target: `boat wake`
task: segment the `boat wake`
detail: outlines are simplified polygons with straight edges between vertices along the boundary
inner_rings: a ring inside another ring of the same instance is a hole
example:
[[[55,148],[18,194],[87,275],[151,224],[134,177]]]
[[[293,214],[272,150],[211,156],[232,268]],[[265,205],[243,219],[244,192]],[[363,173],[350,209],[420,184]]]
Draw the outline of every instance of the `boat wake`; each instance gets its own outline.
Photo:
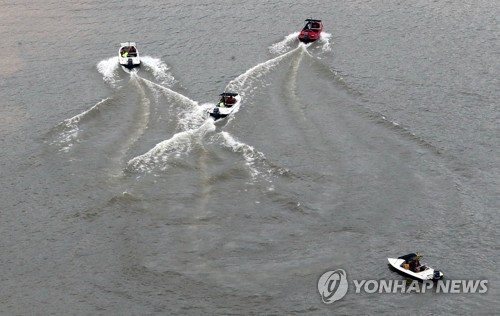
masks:
[[[149,172],[155,169],[163,171],[167,170],[171,157],[179,158],[183,155],[187,155],[192,149],[195,143],[201,143],[203,138],[208,132],[215,131],[216,128],[213,120],[207,119],[199,128],[191,129],[179,132],[175,134],[170,138],[159,143],[153,148],[147,152],[130,160],[127,165],[127,170],[131,172]]]
[[[175,85],[176,81],[173,75],[169,72],[169,68],[167,64],[158,58],[154,58],[149,56],[142,56],[141,59],[142,66],[147,70],[152,73],[156,81],[163,85],[170,86]]]
[[[331,46],[331,42],[330,40],[332,35],[323,31],[317,41],[320,45],[313,43],[306,44],[299,42],[297,38],[300,32],[295,32],[288,35],[281,41],[277,43],[271,45],[269,48],[270,53],[275,54],[283,54],[290,50],[293,44],[296,43],[300,46],[307,48],[311,47],[312,49],[317,50],[319,49],[322,53],[330,52],[332,50]]]
[[[137,123],[135,128],[131,130],[130,134],[127,138],[127,140],[122,146],[121,154],[119,159],[120,163],[121,161],[133,144],[137,142],[145,132],[148,126],[150,119],[151,107],[151,103],[149,99],[146,95],[145,89],[140,84],[139,80],[133,80],[140,95],[140,106],[138,112],[139,114],[137,120],[136,118]],[[131,74],[135,79],[139,79],[136,73]]]
[[[243,100],[250,98],[255,91],[267,85],[265,76],[285,59],[299,52],[304,52],[304,45],[299,45],[294,49],[259,64],[247,70],[247,71],[231,81],[229,83],[226,88],[226,91],[236,91],[241,95]],[[239,107],[233,111],[233,115],[229,116],[225,121],[225,125],[229,124],[235,117],[235,113],[239,112]]]
[[[302,121],[306,121],[306,117],[304,109],[302,107],[296,92],[297,88],[297,79],[299,67],[305,52],[310,56],[310,55],[305,48],[305,46],[301,46],[303,49],[297,58],[293,60],[288,78],[285,82],[284,88],[287,93],[286,94],[290,99],[291,108],[298,113]]]
[[[270,72],[274,68],[283,60],[298,51],[302,47],[298,46],[298,47],[288,52],[266,61],[259,64],[247,70],[247,71],[231,81],[229,83],[226,88],[226,91],[236,91],[241,95],[243,100],[250,97],[255,90],[265,85],[265,80],[264,76]],[[233,113],[227,120],[226,124],[230,122],[235,117]],[[235,113],[239,110],[239,108],[232,112]]]
[[[282,54],[290,50],[292,44],[297,43],[298,41],[298,36],[301,32],[295,32],[288,35],[281,41],[272,45],[269,47],[269,51],[273,54]]]
[[[161,85],[141,77],[138,74],[137,69],[129,70],[120,66],[118,62],[118,57],[112,57],[101,61],[96,66],[99,73],[103,75],[103,80],[114,88],[122,89],[117,85],[124,80],[120,75],[122,70],[130,75],[130,83],[134,85],[140,96],[140,107],[141,111],[137,129],[131,137],[136,141],[144,132],[148,125],[150,113],[150,100],[148,99],[144,90],[138,82],[142,81],[150,88],[154,87],[164,91],[168,91],[167,95],[173,96],[190,104],[194,104],[189,99]],[[59,146],[59,151],[65,152],[69,151],[74,144],[79,142],[79,135],[81,131],[81,125],[102,113],[109,105],[115,101],[115,98],[107,97],[83,112],[63,121],[55,127],[52,131],[55,135],[49,145]],[[162,84],[167,86],[172,85],[177,81],[169,71],[169,68],[166,63],[156,58],[146,56],[142,58],[143,68]]]
[[[121,80],[118,71],[120,67],[117,56],[104,60],[100,61],[96,66],[99,73],[103,74],[103,80],[107,83],[111,85],[112,87],[116,87],[117,85]]]
[[[321,50],[324,52],[329,52],[332,50],[330,40],[332,35],[331,34],[326,32],[322,32],[318,41],[322,44],[321,46]]]
[[[204,135],[216,129],[213,119],[207,119],[206,112],[215,105],[208,103],[200,105],[195,101],[181,94],[161,85],[141,77],[139,79],[143,82],[152,90],[161,92],[171,104],[182,105],[182,109],[176,114],[177,128],[177,132],[170,138],[159,143],[146,153],[133,158],[128,161],[126,169],[130,172],[149,172],[156,169],[163,171],[168,169],[169,162],[172,157],[179,157],[183,155],[188,154],[196,143],[201,143]]]
[[[195,101],[173,90],[152,81],[139,76],[138,77],[139,79],[147,85],[150,89],[154,90],[161,91],[166,98],[176,103],[180,103],[185,105],[187,106],[194,107],[198,105],[199,104]]]
[[[273,166],[267,162],[267,160],[264,154],[253,147],[238,140],[229,133],[224,131],[222,131],[214,136],[213,138],[221,141],[221,144],[226,147],[232,149],[233,152],[241,154],[245,161],[245,164],[252,179],[246,184],[253,184],[260,178],[269,184],[268,189],[270,191],[274,190],[274,186],[272,184],[272,177],[275,175],[282,175],[288,172],[288,169]],[[260,171],[261,169],[265,170],[264,172]]]
[[[69,151],[74,144],[78,141],[78,137],[80,130],[79,125],[84,122],[95,114],[96,116],[101,109],[101,108],[105,107],[107,103],[111,100],[111,98],[107,98],[102,100],[93,106],[89,109],[73,117],[65,120],[55,127],[55,129],[57,132],[54,140],[50,142],[50,146],[51,145],[59,147],[59,151],[65,152]]]
[[[119,65],[118,58],[117,56],[103,60],[98,63],[96,67],[99,73],[101,73],[104,81],[113,87],[117,87],[122,80],[119,74],[123,72],[131,74],[139,72],[139,68],[128,69]],[[173,75],[170,73],[168,65],[160,59],[149,56],[143,56],[141,59],[141,68],[152,74],[154,80],[163,85],[170,86],[174,85],[176,81]]]
[[[107,98],[102,100],[87,110],[81,113],[63,121],[51,130],[49,136],[51,139],[48,144],[57,148],[59,152],[69,152],[76,144],[81,143],[83,139],[88,139],[90,144],[95,139],[94,147],[99,146],[98,143],[104,146],[108,152],[107,155],[112,159],[119,162],[123,159],[129,149],[138,141],[145,132],[150,121],[151,103],[144,88],[140,83],[136,74],[132,72],[129,84],[132,89],[137,95],[137,100],[132,102],[131,106],[123,96],[117,96],[113,98]],[[108,138],[111,137],[120,137],[121,141],[117,142]],[[118,112],[114,112],[117,105],[122,109]],[[102,142],[113,142],[113,144],[106,145]],[[122,124],[123,121],[127,121],[129,124]]]
[[[168,87],[176,83],[167,65],[159,59],[147,56],[142,58],[141,71],[134,69],[130,71],[119,66],[116,56],[97,63],[97,69],[102,75],[105,82],[125,93],[138,93],[141,106],[135,110],[134,120],[137,125],[132,129],[126,130],[127,140],[114,145],[112,149],[116,151],[112,156],[120,160],[129,152],[132,146],[144,136],[149,124],[152,108],[150,96],[157,96],[154,104],[158,105],[166,100],[170,107],[167,119],[173,135],[155,145],[149,150],[128,160],[126,164],[125,170],[132,173],[148,173],[155,170],[164,171],[175,164],[175,160],[190,154],[194,148],[208,144],[230,148],[233,152],[241,154],[251,179],[248,183],[253,183],[258,179],[271,183],[272,174],[284,174],[286,170],[273,166],[267,162],[263,153],[233,137],[229,132],[223,131],[213,134],[217,128],[213,119],[207,116],[207,111],[214,107],[214,103],[199,103]],[[82,140],[80,133],[86,129],[86,122],[91,126],[96,125],[97,129],[90,134],[94,138],[106,129],[92,118],[97,117],[106,120],[106,116],[113,117],[111,105],[120,105],[121,101],[114,98],[105,98],[87,110],[71,118],[65,120],[56,127],[57,134],[51,144],[58,146],[60,151],[66,152]],[[266,75],[284,60],[297,52],[307,52],[302,44],[294,49],[254,66],[228,83],[225,91],[234,91],[240,94],[243,99],[250,98],[258,88],[266,85]],[[130,74],[130,84],[136,87],[131,90],[119,85],[123,80],[123,73]],[[144,77],[139,75],[143,69],[154,79]],[[281,44],[286,45],[297,34],[293,34]],[[225,120],[225,124],[233,119],[233,114]],[[296,73],[298,66],[298,61],[293,69]],[[134,111],[134,107],[129,107],[126,111]],[[212,132],[212,137],[205,137]]]
[[[164,171],[168,169],[169,163],[173,158],[178,158],[191,152],[193,145],[197,143],[202,145],[205,135],[216,130],[216,126],[212,118],[207,118],[206,112],[215,105],[211,103],[205,103],[200,105],[196,102],[179,93],[143,78],[140,78],[152,89],[158,89],[162,91],[178,103],[183,103],[185,108],[177,114],[177,131],[172,137],[159,143],[146,153],[132,158],[127,165],[127,171],[132,172],[150,172],[154,170]],[[264,84],[265,80],[264,76],[268,73],[284,59],[303,48],[299,46],[293,50],[254,66],[230,82],[226,87],[226,91],[234,91],[239,93],[243,99],[250,97],[253,91]],[[264,161],[266,157],[261,153],[256,151],[252,146],[239,142],[227,132],[220,132],[211,137],[211,141],[233,149],[233,151],[242,153],[253,181],[258,175],[263,174],[256,168],[256,161]],[[235,109],[232,115],[225,120],[226,124],[232,120],[239,109]],[[270,170],[266,168],[268,176]]]

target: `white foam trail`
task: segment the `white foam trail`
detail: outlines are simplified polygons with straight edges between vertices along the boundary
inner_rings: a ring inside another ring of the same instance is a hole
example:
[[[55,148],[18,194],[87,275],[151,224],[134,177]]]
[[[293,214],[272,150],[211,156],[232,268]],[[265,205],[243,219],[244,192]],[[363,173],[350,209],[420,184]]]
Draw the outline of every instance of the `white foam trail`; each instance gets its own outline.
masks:
[[[131,171],[141,172],[150,171],[156,168],[163,170],[168,169],[168,160],[174,155],[177,157],[191,151],[193,142],[197,141],[201,143],[201,140],[207,132],[215,130],[214,119],[207,119],[207,111],[215,105],[208,103],[199,106],[198,102],[194,101],[183,95],[163,86],[138,76],[144,83],[152,89],[158,89],[164,93],[164,95],[179,103],[183,103],[186,107],[182,108],[177,115],[178,119],[178,124],[177,128],[179,131],[170,138],[159,143],[145,154],[135,157],[128,162],[128,169]]]
[[[143,87],[139,84],[138,77],[137,73],[132,73],[131,77],[138,90],[141,97],[140,100],[141,109],[139,117],[138,122],[137,128],[135,129],[133,134],[129,137],[128,141],[125,145],[125,150],[124,155],[128,149],[136,142],[137,142],[144,133],[149,123],[151,112],[150,100],[147,97]]]
[[[248,90],[252,87],[253,82],[269,72],[273,68],[282,60],[288,56],[292,54],[300,48],[300,45],[298,47],[288,52],[278,56],[265,62],[259,64],[251,68],[244,73],[239,76],[231,81],[226,88],[226,91],[233,91],[238,93],[244,97],[246,92],[252,92],[252,90]]]
[[[305,113],[300,104],[296,93],[298,72],[301,61],[303,57],[303,53],[309,54],[307,50],[305,45],[302,45],[302,50],[296,59],[294,59],[291,66],[289,80],[286,81],[285,86],[287,93],[290,97],[292,107],[300,114],[300,118],[305,121],[306,119]]]
[[[219,134],[223,137],[223,145],[230,148],[237,153],[241,153],[246,162],[245,164],[247,167],[252,179],[250,185],[260,177],[269,183],[272,183],[271,176],[273,172],[270,168],[264,172],[259,171],[258,167],[256,166],[258,162],[263,162],[266,160],[265,155],[261,152],[257,151],[254,147],[244,143],[237,140],[230,134],[227,132],[223,131]],[[274,186],[271,184],[267,189],[271,191],[274,190]]]
[[[223,145],[232,148],[233,151],[241,153],[244,158],[246,162],[246,166],[248,167],[253,180],[261,173],[255,166],[255,161],[259,159],[265,159],[264,154],[254,149],[254,147],[244,143],[237,140],[227,132],[223,131],[219,134],[223,136]]]
[[[268,73],[282,60],[292,54],[300,48],[300,45],[298,47],[288,52],[269,60],[259,64],[247,70],[247,71],[231,81],[229,83],[226,88],[226,91],[229,91],[238,93],[241,95],[243,102],[245,98],[251,93],[257,89],[257,85],[253,84],[263,76]],[[234,118],[236,113],[239,111],[239,107],[235,109],[225,122],[226,125],[231,122]]]
[[[306,53],[309,57],[313,57],[313,55],[306,49],[313,43],[306,44],[301,42],[299,46],[302,50],[302,52]]]
[[[319,40],[322,44],[322,49],[324,52],[328,52],[331,51],[330,40],[330,39],[332,35],[330,33],[322,32],[320,36]]]
[[[170,138],[159,143],[145,154],[135,157],[128,162],[128,168],[130,171],[145,172],[158,168],[165,171],[168,167],[168,162],[172,156],[179,157],[183,154],[189,153],[192,149],[193,143],[201,141],[205,134],[216,129],[215,125],[213,120],[206,120],[205,123],[198,128],[180,132],[175,134]]]
[[[290,49],[290,44],[295,43],[293,42],[298,42],[298,36],[301,32],[295,32],[293,33],[288,35],[281,41],[272,45],[269,47],[269,51],[274,54],[281,54],[285,52],[289,49]]]
[[[300,61],[301,63],[302,57],[304,52],[308,53],[308,52],[303,45],[302,49],[303,48],[298,57],[298,58],[293,61],[291,71],[291,83],[292,81],[294,86],[295,86],[297,81],[297,75],[299,71]],[[294,95],[295,93],[295,89],[291,89]]]
[[[187,130],[196,128],[203,124],[207,120],[208,116],[207,112],[212,109],[216,105],[213,103],[204,103],[204,104],[190,108],[180,112],[178,116],[179,122],[178,120],[178,125],[181,130]]]
[[[93,106],[89,109],[71,118],[65,120],[58,125],[58,128],[62,128],[62,130],[55,140],[50,145],[58,145],[62,147],[58,151],[61,151],[67,152],[73,145],[78,136],[79,132],[79,123],[85,116],[94,111],[98,110],[99,106],[111,98],[107,98],[102,100]]]
[[[142,66],[151,71],[155,78],[163,85],[172,86],[176,81],[172,74],[169,72],[169,68],[167,64],[158,58],[154,58],[150,56],[142,56],[141,59]]]
[[[118,58],[116,55],[115,57],[109,58],[110,59],[100,61],[97,65],[97,69],[103,76],[103,80],[113,86],[115,86],[118,81],[119,81],[118,76],[117,70],[119,69],[119,65]]]
[[[206,111],[215,105],[208,103],[198,106],[198,103],[179,93],[146,79],[138,77],[144,82],[152,88],[157,88],[164,92],[168,96],[180,102],[187,104],[189,107],[179,113],[178,128],[182,130],[171,137],[171,138],[159,143],[145,154],[132,158],[128,163],[128,170],[133,171],[145,172],[157,168],[164,170],[168,167],[168,160],[174,155],[178,156],[184,153],[185,154],[191,151],[194,138],[200,140],[207,132],[215,130],[215,122],[211,119],[206,119]],[[298,46],[297,48],[253,67],[230,82],[226,88],[226,91],[234,91],[240,94],[243,98],[246,92],[251,91],[253,83],[261,77],[266,74],[282,60],[302,47]],[[253,166],[253,160],[257,157],[264,159],[263,154],[254,150],[251,146],[238,142],[227,133],[222,132],[226,144],[234,150],[242,150],[244,156],[250,169],[253,178],[257,176],[260,172]]]
[[[183,103],[187,104],[191,106],[197,106],[198,104],[197,102],[181,94],[161,85],[146,79],[138,76],[142,81],[152,89],[157,88],[164,92],[167,96],[171,96],[172,97],[176,100]]]

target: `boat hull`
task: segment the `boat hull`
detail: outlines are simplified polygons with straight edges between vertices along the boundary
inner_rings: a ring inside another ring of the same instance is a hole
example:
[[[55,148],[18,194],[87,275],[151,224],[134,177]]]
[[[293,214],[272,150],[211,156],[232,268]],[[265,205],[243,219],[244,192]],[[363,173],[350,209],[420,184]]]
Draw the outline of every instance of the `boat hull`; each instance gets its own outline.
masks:
[[[425,270],[420,272],[416,272],[406,269],[402,266],[405,261],[404,259],[394,258],[388,258],[388,264],[390,268],[399,273],[410,278],[422,281],[429,280],[435,281],[440,279],[443,277],[443,273],[432,268],[426,265],[421,265],[421,267],[425,267]]]
[[[320,32],[316,33],[317,32],[301,32],[298,38],[300,42],[302,42],[306,44],[314,42],[320,37]]]

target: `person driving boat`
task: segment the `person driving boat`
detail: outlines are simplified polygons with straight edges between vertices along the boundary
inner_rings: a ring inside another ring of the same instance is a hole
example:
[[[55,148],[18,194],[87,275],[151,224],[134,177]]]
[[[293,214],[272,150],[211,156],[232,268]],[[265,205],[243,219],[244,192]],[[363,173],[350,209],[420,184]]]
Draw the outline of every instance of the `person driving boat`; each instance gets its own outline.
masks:
[[[219,102],[219,107],[232,107],[236,102],[236,98],[235,98],[232,96],[222,96]]]

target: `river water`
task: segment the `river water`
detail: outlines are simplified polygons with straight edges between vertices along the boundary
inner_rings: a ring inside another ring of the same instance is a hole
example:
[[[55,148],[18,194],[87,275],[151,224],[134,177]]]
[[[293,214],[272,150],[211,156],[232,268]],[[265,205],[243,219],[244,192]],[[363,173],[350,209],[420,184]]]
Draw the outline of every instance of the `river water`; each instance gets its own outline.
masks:
[[[498,314],[499,208],[499,111],[500,87],[499,6],[493,1],[313,1],[232,1],[228,3],[201,0],[159,1],[13,1],[0,1],[0,24],[3,31],[0,76],[0,176],[0,262],[1,266],[0,313],[4,315],[295,314],[397,314],[403,310],[412,314]],[[387,268],[387,258],[417,251],[424,253],[425,261],[443,271],[447,279],[489,280],[487,294],[356,294],[352,287],[343,299],[330,305],[322,303],[317,287],[318,278],[326,271],[344,268],[349,279],[400,280],[404,278]],[[215,123],[204,115],[225,89],[242,95],[242,105],[234,115]],[[138,70],[126,71],[117,65],[119,42],[136,41],[144,63]],[[324,30],[321,40],[306,47],[295,40],[305,17],[323,18]]]

